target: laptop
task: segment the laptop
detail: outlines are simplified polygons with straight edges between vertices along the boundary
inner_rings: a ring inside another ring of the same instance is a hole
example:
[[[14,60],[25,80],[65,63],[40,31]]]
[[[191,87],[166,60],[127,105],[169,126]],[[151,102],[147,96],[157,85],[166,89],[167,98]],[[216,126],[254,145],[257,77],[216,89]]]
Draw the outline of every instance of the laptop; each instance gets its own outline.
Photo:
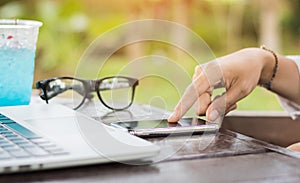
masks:
[[[0,173],[22,172],[27,171],[50,169],[113,162],[141,162],[150,160],[150,157],[157,155],[159,152],[159,147],[147,141],[129,134],[120,130],[104,124],[89,117],[64,106],[56,104],[35,104],[26,106],[0,107]]]

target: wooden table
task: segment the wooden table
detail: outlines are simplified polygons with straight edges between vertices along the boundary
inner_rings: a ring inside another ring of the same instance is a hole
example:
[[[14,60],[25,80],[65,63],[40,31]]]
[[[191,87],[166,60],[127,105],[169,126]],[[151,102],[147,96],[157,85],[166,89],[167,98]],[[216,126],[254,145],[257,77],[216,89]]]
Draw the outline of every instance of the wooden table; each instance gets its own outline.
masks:
[[[160,182],[276,182],[300,182],[300,155],[279,146],[275,145],[243,135],[239,133],[230,131],[226,129],[221,129],[217,134],[210,133],[188,137],[182,136],[163,138],[155,138],[147,139],[161,147],[161,152],[158,156],[153,158],[154,163],[143,165],[132,165],[116,163],[79,167],[18,174],[4,175],[0,175],[0,182],[75,182]],[[223,123],[230,127],[235,127],[238,116],[227,116]],[[241,119],[251,119],[251,116],[248,118],[242,115]],[[248,120],[248,124],[256,121]],[[265,117],[259,117],[265,119]]]

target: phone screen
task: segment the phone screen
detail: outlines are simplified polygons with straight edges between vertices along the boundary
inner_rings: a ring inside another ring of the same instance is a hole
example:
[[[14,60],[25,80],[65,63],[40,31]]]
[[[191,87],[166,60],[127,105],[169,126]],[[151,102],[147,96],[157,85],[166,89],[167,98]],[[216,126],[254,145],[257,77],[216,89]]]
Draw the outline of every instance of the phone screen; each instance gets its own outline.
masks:
[[[204,119],[196,118],[184,118],[176,123],[168,123],[167,119],[155,120],[147,120],[135,121],[121,122],[117,122],[112,124],[113,126],[117,126],[125,128],[129,130],[144,129],[166,128],[171,127],[176,127],[191,126],[202,125],[206,124],[206,121]]]

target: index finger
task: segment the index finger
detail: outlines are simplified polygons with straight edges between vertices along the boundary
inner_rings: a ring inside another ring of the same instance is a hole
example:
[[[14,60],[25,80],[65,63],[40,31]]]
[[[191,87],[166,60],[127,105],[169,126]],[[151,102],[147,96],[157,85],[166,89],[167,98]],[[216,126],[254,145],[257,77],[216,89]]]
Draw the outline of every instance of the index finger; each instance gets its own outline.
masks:
[[[196,77],[193,81],[187,88],[184,93],[179,102],[176,106],[172,115],[168,118],[168,122],[177,122],[193,105],[196,101],[198,97],[210,88],[209,82],[208,81],[206,77],[202,72],[198,77]]]

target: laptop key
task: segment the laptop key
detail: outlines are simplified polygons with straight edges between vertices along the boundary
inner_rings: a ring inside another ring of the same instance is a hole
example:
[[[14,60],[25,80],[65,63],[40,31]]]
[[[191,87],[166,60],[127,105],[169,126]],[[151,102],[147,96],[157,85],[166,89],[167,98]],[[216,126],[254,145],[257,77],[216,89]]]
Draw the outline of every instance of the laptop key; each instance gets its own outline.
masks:
[[[33,148],[37,146],[30,143],[23,143],[25,144],[21,143],[16,145],[20,146],[22,148]]]
[[[4,131],[0,132],[0,134],[4,136],[7,135],[12,135],[13,133],[8,130],[6,131]]]
[[[0,160],[9,159],[11,158],[11,155],[7,152],[2,150],[1,152],[0,150]]]
[[[51,142],[43,138],[37,138],[35,139],[30,139],[30,141],[34,143],[39,145],[46,144],[50,144]]]
[[[44,144],[38,144],[39,146],[45,149],[52,148],[57,148],[57,145],[53,143],[48,143]]]
[[[24,145],[31,145],[31,143],[26,141],[15,141],[14,143],[19,146]]]
[[[12,133],[13,134],[7,134],[3,136],[6,137],[8,139],[14,138],[18,137],[18,136]]]
[[[22,149],[17,149],[19,150],[9,151],[9,152],[11,155],[17,158],[24,158],[32,156],[29,154],[29,153]]]
[[[51,152],[52,155],[63,155],[70,154],[66,151],[58,151],[54,152]]]
[[[5,129],[7,128],[1,127],[0,128],[0,132],[8,131],[10,130]]]
[[[0,138],[0,146],[2,144],[9,143],[9,141],[8,140],[1,137]]]
[[[21,148],[17,146],[13,146],[4,148],[3,149],[8,152],[14,151],[18,151],[22,149]]]
[[[8,143],[0,145],[0,147],[4,149],[7,148],[14,147],[16,145],[11,143],[8,142]]]
[[[14,123],[16,122],[10,119],[0,119],[0,123],[5,124]]]
[[[25,150],[31,154],[35,156],[46,156],[50,154],[46,151],[38,147],[29,147],[31,148],[24,147]]]
[[[5,142],[0,143],[0,148],[8,146],[12,146],[10,142],[7,141]]]
[[[56,148],[49,148],[44,150],[46,150],[52,154],[53,155],[58,155],[69,154],[65,151],[64,150],[64,149],[58,147]]]
[[[26,140],[18,136],[16,137],[12,137],[6,138],[13,142],[15,142],[26,141]]]
[[[6,124],[4,125],[10,128],[16,132],[24,137],[30,139],[39,138],[41,137],[30,130],[17,123],[8,123],[10,124]]]

